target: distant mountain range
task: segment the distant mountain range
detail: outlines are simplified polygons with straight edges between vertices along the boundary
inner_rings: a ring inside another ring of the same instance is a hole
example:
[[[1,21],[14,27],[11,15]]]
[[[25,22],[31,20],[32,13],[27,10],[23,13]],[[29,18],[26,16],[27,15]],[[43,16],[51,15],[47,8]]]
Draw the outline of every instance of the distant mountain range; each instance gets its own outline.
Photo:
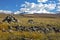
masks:
[[[8,13],[9,14],[5,13],[0,13],[0,15],[2,15],[4,17],[8,15],[19,16],[23,17],[27,17],[30,18],[28,17],[33,18],[37,18],[35,17],[40,18],[60,18],[60,13],[54,14],[48,13],[50,14],[44,13],[39,13],[41,14],[37,13],[29,14],[24,13],[26,14],[22,13],[18,14],[10,13],[12,14]]]
[[[60,12],[59,13],[26,13],[26,12],[18,13],[18,14],[60,14]],[[0,12],[0,14],[16,14],[12,12]],[[17,13],[16,13],[17,14]]]

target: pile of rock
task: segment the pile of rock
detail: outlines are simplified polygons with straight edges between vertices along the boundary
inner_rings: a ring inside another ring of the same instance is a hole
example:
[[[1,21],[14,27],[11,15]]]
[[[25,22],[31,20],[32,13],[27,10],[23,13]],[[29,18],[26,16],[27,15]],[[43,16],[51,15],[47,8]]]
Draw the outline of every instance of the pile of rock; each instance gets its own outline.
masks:
[[[3,20],[2,22],[6,22],[5,21],[9,23],[13,22],[17,22],[17,18],[16,20],[13,16],[10,15],[8,16],[4,19]]]
[[[46,28],[48,27],[44,28],[46,27],[35,26],[27,27],[16,25],[18,26],[11,26],[13,27],[8,26],[9,31],[10,30],[14,30],[12,29],[15,28],[15,31],[23,31],[34,32],[46,33],[55,32],[60,32],[60,29],[59,29],[55,27]]]

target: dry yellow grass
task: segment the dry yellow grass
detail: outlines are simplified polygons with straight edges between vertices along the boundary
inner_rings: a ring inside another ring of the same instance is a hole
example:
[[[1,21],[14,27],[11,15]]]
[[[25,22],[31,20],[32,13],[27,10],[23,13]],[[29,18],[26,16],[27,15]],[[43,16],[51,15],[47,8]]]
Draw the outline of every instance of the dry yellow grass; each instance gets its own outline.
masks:
[[[35,26],[40,26],[47,27],[47,24],[58,27],[60,28],[60,18],[40,18],[42,17],[37,18],[27,18],[29,17],[25,18],[27,17],[15,16],[15,17],[18,21],[18,23],[13,23],[9,24],[6,22],[2,22],[2,20],[7,16],[5,15],[4,17],[0,16],[0,40],[20,40],[22,39],[18,39],[22,37],[29,38],[35,40],[60,40],[60,33],[56,33],[54,32],[46,34],[42,33],[33,32],[31,33],[32,32],[22,31],[24,32],[16,31],[10,33],[8,32],[2,32],[1,29],[5,28],[3,29],[8,30],[8,24],[10,26],[21,25],[26,27]],[[29,21],[27,20],[32,19],[34,23],[35,24],[31,24],[27,22]],[[14,39],[11,39],[12,38]]]

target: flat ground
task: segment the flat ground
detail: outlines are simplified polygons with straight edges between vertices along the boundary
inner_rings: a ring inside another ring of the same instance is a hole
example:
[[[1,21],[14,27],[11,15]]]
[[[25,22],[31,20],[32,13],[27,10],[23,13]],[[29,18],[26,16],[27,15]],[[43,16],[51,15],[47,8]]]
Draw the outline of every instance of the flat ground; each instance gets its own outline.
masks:
[[[9,32],[8,29],[9,31],[8,26],[16,26],[17,25],[27,27],[34,27],[35,26],[47,28],[51,26],[52,27],[56,27],[58,29],[59,27],[59,31],[60,31],[60,15],[50,14],[26,14],[22,15],[24,14],[16,15],[12,15],[19,21],[14,23],[12,21],[10,24],[6,22],[2,22],[3,19],[8,15],[10,14],[0,14],[0,40],[32,40],[30,39],[35,40],[60,40],[60,32],[59,32],[57,32],[53,31],[48,33],[43,33],[42,31],[42,33],[34,31],[33,32],[29,31],[15,31],[15,28],[12,29],[14,30]],[[29,20],[33,20],[31,23],[27,21]],[[3,30],[3,31],[2,32],[2,30]]]

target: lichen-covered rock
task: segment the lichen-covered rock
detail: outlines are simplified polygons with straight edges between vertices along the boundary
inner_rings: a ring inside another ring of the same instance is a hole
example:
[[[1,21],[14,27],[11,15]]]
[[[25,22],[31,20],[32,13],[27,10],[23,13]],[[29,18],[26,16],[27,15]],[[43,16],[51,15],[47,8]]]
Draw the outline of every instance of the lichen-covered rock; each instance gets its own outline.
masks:
[[[17,22],[17,18],[16,20],[13,16],[10,15],[8,16],[4,19],[3,20],[2,22],[6,22],[5,21],[9,23],[12,22]]]

